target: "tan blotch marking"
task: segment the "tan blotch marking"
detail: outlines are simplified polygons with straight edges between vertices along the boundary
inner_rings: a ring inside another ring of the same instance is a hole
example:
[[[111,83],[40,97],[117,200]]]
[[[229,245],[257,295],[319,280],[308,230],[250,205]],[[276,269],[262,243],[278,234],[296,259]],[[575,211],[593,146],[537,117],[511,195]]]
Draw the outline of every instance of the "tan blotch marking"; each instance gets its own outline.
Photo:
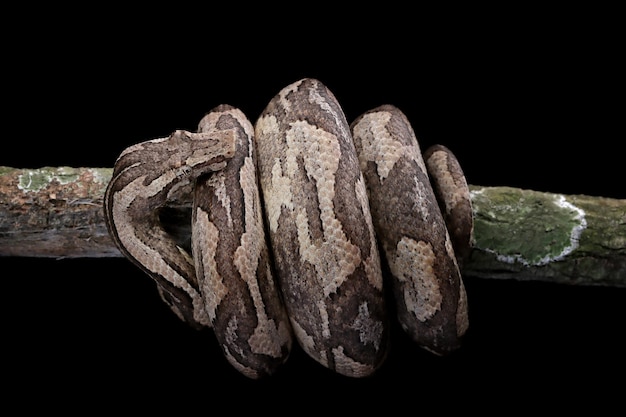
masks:
[[[243,351],[237,342],[238,338],[238,325],[237,316],[232,316],[229,320],[225,329],[225,334],[224,336],[227,343],[224,347],[231,346],[235,348],[236,353],[243,356]]]
[[[131,256],[140,261],[148,270],[165,278],[173,285],[184,290],[192,299],[195,320],[200,324],[210,326],[209,320],[204,310],[204,304],[200,295],[193,287],[186,278],[181,275],[166,263],[161,254],[143,243],[135,234],[135,229],[132,225],[132,220],[125,209],[138,197],[148,198],[157,194],[167,184],[174,180],[175,172],[169,171],[147,186],[143,185],[146,176],[138,177],[113,196],[113,203],[112,212],[118,236],[124,246]]]
[[[278,224],[282,207],[285,207],[291,211],[293,210],[293,197],[291,189],[291,179],[283,174],[283,168],[279,157],[275,157],[271,170],[271,176],[269,184],[267,184],[267,191],[265,201],[270,231],[275,233],[278,228]],[[274,115],[267,115],[258,118],[255,128],[258,137],[264,136],[265,140],[258,143],[259,148],[270,146],[270,144],[281,143],[279,123]],[[265,151],[266,154],[271,152]]]
[[[404,301],[408,311],[413,312],[418,320],[425,321],[432,317],[440,308],[443,299],[434,269],[435,255],[430,243],[423,241],[416,241],[404,236],[397,245],[395,256],[390,263],[391,272],[403,283]]]
[[[225,181],[225,176],[223,171],[218,171],[210,176],[206,181],[206,184],[213,187],[215,195],[223,208],[225,209],[228,221],[227,226],[232,229],[233,226],[231,210],[231,202],[230,197],[226,190]]]
[[[279,93],[279,101],[281,105],[285,110],[287,112],[289,112],[291,108],[291,103],[287,97],[291,92],[296,92],[304,80],[305,79],[301,79],[289,85],[282,89]]]
[[[434,151],[427,160],[428,169],[432,176],[438,179],[438,182],[444,203],[446,211],[449,214],[455,206],[467,198],[461,193],[457,192],[458,188],[454,178],[448,170],[448,154],[444,151]]]
[[[460,337],[465,334],[469,326],[468,307],[466,290],[463,282],[461,279],[460,284],[460,289],[459,298],[456,316],[457,332],[457,336]]]
[[[294,334],[300,345],[306,353],[313,357],[317,357],[318,354],[315,350],[315,342],[313,337],[309,335],[301,325],[294,319],[290,317],[291,324]],[[328,365],[327,358],[324,356],[320,362],[326,366]],[[324,354],[321,351],[320,354]]]
[[[322,299],[317,302],[317,304],[320,314],[321,319],[322,335],[325,338],[330,338],[331,334],[330,329],[328,312],[326,304],[324,299]]]
[[[343,114],[335,112],[333,108],[330,104],[326,97],[321,96],[318,90],[313,88],[309,90],[309,102],[318,106],[325,112],[333,116],[335,126],[341,129],[341,135],[344,137],[352,137],[349,131],[345,129],[346,125]]]
[[[361,142],[361,149],[359,153],[359,158],[361,170],[365,170],[368,162],[375,162],[377,166],[377,173],[382,183],[386,179],[393,168],[400,158],[405,157],[416,162],[424,174],[426,170],[416,138],[414,138],[414,144],[410,145],[405,145],[399,141],[395,140],[386,127],[393,114],[385,111],[366,113],[353,128],[354,136],[360,138]]]
[[[362,377],[370,374],[376,369],[370,365],[359,362],[351,358],[345,354],[343,346],[338,346],[337,348],[333,348],[332,352],[335,363],[335,370],[341,374],[356,377]]]
[[[362,344],[373,344],[376,350],[378,350],[380,346],[380,341],[382,340],[383,324],[381,321],[372,320],[367,302],[364,302],[359,305],[359,312],[353,323],[352,322],[351,327],[359,332],[359,338]]]
[[[249,377],[253,378],[257,378],[259,374],[257,371],[242,364],[232,353],[230,349],[231,347],[240,356],[244,355],[243,348],[242,350],[237,341],[238,337],[238,328],[237,317],[233,316],[229,321],[225,330],[225,339],[226,343],[222,345],[225,356],[230,363],[240,372]]]
[[[451,239],[450,235],[447,229],[445,229],[445,247],[447,255],[453,262],[456,269],[459,270],[459,266],[458,265]],[[460,271],[459,271],[459,275],[460,275]]]
[[[450,237],[450,235],[446,229],[446,235],[445,246],[447,255],[453,262],[455,268],[459,271],[458,274],[460,280],[459,297],[456,314],[457,336],[462,336],[466,331],[469,326],[469,322],[467,308],[468,308],[467,301],[467,296],[466,292],[459,268]]]
[[[173,294],[167,294],[161,285],[157,285],[157,291],[162,300],[170,307],[173,312],[181,321],[185,322],[185,317],[182,312],[177,305],[168,300],[168,298],[173,298],[180,302]],[[210,328],[210,322],[209,325]],[[207,321],[208,323],[208,318]]]
[[[201,254],[201,259],[198,265],[202,265],[205,268],[203,272],[204,279],[201,283],[203,292],[205,296],[205,309],[211,321],[215,320],[217,308],[223,299],[228,293],[228,288],[224,285],[222,277],[219,273],[215,257],[219,240],[219,231],[215,225],[210,221],[206,212],[199,208],[196,212],[194,227],[194,237],[193,242],[195,254]]]
[[[417,176],[414,176],[413,179],[414,190],[412,199],[413,203],[413,212],[420,215],[420,222],[425,225],[430,225],[431,227],[435,225],[435,223],[429,221],[430,212],[429,207],[427,203],[431,196],[430,190],[426,188],[425,184],[418,180]]]
[[[276,232],[278,228],[278,223],[281,213],[281,209],[283,206],[287,208],[291,211],[293,210],[293,198],[291,190],[291,178],[283,176],[282,166],[279,158],[276,158],[273,167],[272,165],[271,182],[267,195],[272,197],[267,199],[266,200],[269,224],[271,232]]]
[[[380,259],[372,218],[370,211],[369,203],[366,186],[363,177],[360,177],[358,181],[355,184],[355,194],[360,204],[365,220],[366,220],[370,243],[369,257],[363,260],[366,275],[369,283],[375,288],[382,291],[383,286],[383,282]]]
[[[291,124],[290,129],[286,132],[287,148],[286,162],[287,172],[292,179],[296,176],[299,168],[297,158],[302,157],[307,176],[315,182],[318,196],[320,216],[323,232],[323,239],[312,242],[306,212],[306,207],[299,207],[296,217],[298,239],[302,258],[313,265],[322,284],[324,296],[328,296],[335,291],[355,269],[361,262],[360,249],[349,241],[344,233],[342,225],[336,217],[333,201],[335,194],[335,174],[337,170],[341,152],[337,137],[304,121],[298,121]]]
[[[224,344],[223,349],[225,356],[231,365],[237,370],[244,375],[250,378],[255,379],[259,377],[259,372],[255,370],[240,363],[232,354],[226,345]]]
[[[324,350],[323,350],[319,352],[319,356],[318,361],[323,365],[326,367],[329,367],[329,361],[327,356],[327,352]]]
[[[240,182],[243,192],[245,212],[245,232],[241,235],[240,245],[235,251],[233,262],[241,277],[246,283],[253,301],[258,322],[253,335],[249,338],[248,342],[253,352],[276,357],[281,356],[281,344],[286,341],[280,338],[280,333],[274,321],[268,318],[264,302],[259,287],[257,277],[258,264],[261,252],[265,243],[265,237],[261,220],[260,201],[256,184],[256,171],[252,158],[246,157],[240,171]]]

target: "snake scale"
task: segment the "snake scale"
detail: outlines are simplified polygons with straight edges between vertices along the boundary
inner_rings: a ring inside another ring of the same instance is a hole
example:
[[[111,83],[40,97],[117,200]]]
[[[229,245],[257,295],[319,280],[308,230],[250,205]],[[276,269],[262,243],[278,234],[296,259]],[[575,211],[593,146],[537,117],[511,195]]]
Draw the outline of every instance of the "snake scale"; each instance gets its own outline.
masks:
[[[390,310],[417,345],[440,356],[458,349],[468,326],[467,299],[459,267],[471,248],[473,228],[469,189],[457,159],[448,148],[436,144],[422,153],[408,118],[397,108],[387,104],[366,112],[349,124],[335,96],[321,81],[306,77],[283,88],[268,104],[253,125],[239,109],[225,104],[215,107],[200,121],[197,132],[177,130],[168,137],[145,141],[126,148],[117,159],[104,199],[105,218],[110,235],[122,253],[154,279],[162,298],[183,321],[196,328],[212,327],[226,359],[242,374],[254,380],[275,373],[290,355],[294,340],[313,360],[342,375],[359,378],[371,375],[386,361],[390,338]],[[169,202],[184,197],[192,198],[191,253],[177,245],[160,222],[160,213]]]

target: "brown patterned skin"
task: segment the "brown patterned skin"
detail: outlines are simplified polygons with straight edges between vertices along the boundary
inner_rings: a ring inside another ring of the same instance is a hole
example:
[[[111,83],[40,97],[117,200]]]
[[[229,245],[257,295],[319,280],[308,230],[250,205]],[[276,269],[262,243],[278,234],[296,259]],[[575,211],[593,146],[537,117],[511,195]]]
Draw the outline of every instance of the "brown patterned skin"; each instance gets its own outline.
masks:
[[[409,121],[400,110],[388,104],[366,112],[349,125],[335,96],[318,80],[305,78],[282,89],[269,103],[253,127],[241,111],[227,104],[216,107],[201,120],[197,134],[178,130],[167,138],[150,140],[127,148],[119,157],[105,195],[105,216],[110,235],[123,253],[156,281],[162,298],[180,318],[197,328],[212,326],[227,360],[243,375],[254,379],[273,374],[289,357],[293,336],[308,355],[333,371],[351,377],[368,377],[383,364],[388,350],[389,330],[379,252],[381,247],[391,274],[390,281],[398,320],[411,337],[424,348],[442,356],[457,349],[468,326],[467,301],[458,265],[470,251],[473,226],[469,191],[458,161],[448,149],[437,144],[422,154]],[[160,225],[159,210],[183,194],[186,200],[193,194],[192,254],[177,245]]]
[[[375,229],[392,277],[391,282],[395,298],[398,320],[405,331],[421,346],[434,353],[442,355],[457,349],[468,325],[466,295],[448,232],[433,191],[415,134],[406,116],[394,106],[384,105],[362,114],[351,125],[354,141],[367,187]]]
[[[166,205],[170,196],[182,192],[202,174],[222,169],[235,152],[235,136],[232,130],[204,133],[194,133],[178,130],[168,137],[146,141],[132,146],[124,150],[115,163],[113,173],[105,194],[104,207],[106,223],[111,237],[123,254],[155,280],[162,298],[180,318],[195,328],[200,328],[211,325],[199,291],[194,264],[190,254],[180,247],[163,228],[160,222],[158,210]]]
[[[468,185],[460,164],[455,155],[446,147],[442,145],[431,145],[424,153],[424,158],[438,202],[448,228],[457,259],[461,263],[466,260],[473,245],[473,213]]]
[[[257,379],[274,373],[286,361],[291,349],[292,341],[291,325],[279,294],[280,290],[273,274],[265,232],[256,171],[256,160],[253,138],[253,126],[240,110],[228,105],[221,105],[210,111],[199,123],[199,132],[210,132],[223,130],[236,132],[236,153],[223,170],[199,178],[195,188],[192,219],[192,251],[196,264],[197,277],[206,310],[217,338],[228,361],[243,374],[250,378]]]
[[[272,99],[255,123],[255,138],[257,146],[259,174],[276,268],[286,306],[297,341],[306,353],[325,366],[343,375],[357,377],[370,375],[383,363],[388,347],[388,326],[379,256],[363,179],[347,122],[341,108],[333,94],[317,79],[303,79],[284,88]]]

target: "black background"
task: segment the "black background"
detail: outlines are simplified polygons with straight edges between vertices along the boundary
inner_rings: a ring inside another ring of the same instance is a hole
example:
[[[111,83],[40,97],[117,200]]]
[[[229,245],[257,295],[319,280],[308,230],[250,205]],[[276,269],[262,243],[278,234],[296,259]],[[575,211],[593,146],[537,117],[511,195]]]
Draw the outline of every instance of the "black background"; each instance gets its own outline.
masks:
[[[145,12],[35,10],[20,15],[20,29],[4,35],[3,84],[5,146],[0,165],[24,168],[61,165],[111,167],[123,148],[140,141],[165,136],[176,129],[194,130],[203,113],[224,102],[240,108],[253,122],[279,89],[303,77],[317,77],[335,93],[349,121],[370,108],[387,103],[396,105],[409,117],[423,149],[438,142],[454,150],[471,185],[505,185],[551,192],[626,198],[623,183],[623,65],[618,62],[623,49],[609,11],[567,10],[448,10],[433,14],[398,9],[390,5],[378,5],[369,16],[337,15],[335,9],[283,10],[284,17],[262,17],[263,10],[196,11],[192,16],[165,12],[158,19]],[[496,281],[466,277],[471,325],[462,348],[447,358],[436,357],[415,345],[394,327],[392,349],[384,366],[371,378],[353,379],[333,374],[304,355],[298,346],[276,376],[256,382],[239,375],[224,359],[210,330],[198,332],[186,327],[161,302],[152,281],[124,259],[68,259],[2,258],[4,308],[2,377],[14,393],[27,394],[34,400],[20,403],[26,410],[37,405],[52,409],[79,409],[78,398],[91,407],[196,407],[209,415],[221,404],[232,412],[249,405],[257,410],[300,412],[315,407],[365,411],[374,405],[388,411],[409,409],[417,414],[432,406],[436,412],[458,408],[505,412],[549,405],[557,409],[618,404],[624,391],[626,294],[622,288],[573,287],[541,282]]]

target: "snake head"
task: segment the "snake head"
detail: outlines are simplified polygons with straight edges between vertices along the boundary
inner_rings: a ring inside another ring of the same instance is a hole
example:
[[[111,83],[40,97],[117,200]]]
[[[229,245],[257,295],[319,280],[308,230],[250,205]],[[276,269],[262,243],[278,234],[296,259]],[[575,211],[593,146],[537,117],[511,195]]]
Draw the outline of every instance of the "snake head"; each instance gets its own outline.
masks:
[[[236,134],[234,130],[216,130],[209,132],[194,133],[183,130],[178,130],[172,133],[168,139],[167,147],[176,151],[171,156],[172,160],[171,163],[173,168],[177,169],[177,176],[196,178],[204,174],[220,170],[224,168],[229,160],[234,156],[236,148]]]
[[[162,144],[168,149],[162,155],[168,155],[167,160],[161,161],[167,169],[173,171],[174,176],[171,180],[171,187],[168,192],[168,199],[174,199],[186,195],[191,195],[191,188],[196,180],[203,175],[222,170],[226,167],[229,160],[234,156],[236,148],[235,131],[229,130],[195,133],[182,130],[176,130]]]

